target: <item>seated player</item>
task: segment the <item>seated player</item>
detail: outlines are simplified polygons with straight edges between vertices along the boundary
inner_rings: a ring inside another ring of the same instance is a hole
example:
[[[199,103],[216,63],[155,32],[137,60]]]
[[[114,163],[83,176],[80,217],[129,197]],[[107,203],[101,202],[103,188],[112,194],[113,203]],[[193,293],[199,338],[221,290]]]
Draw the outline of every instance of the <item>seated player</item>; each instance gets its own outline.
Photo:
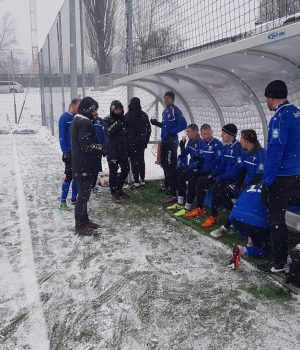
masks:
[[[200,154],[202,158],[202,163],[201,172],[198,177],[202,178],[207,179],[211,174],[220,164],[223,147],[223,144],[217,139],[213,137],[213,133],[211,128],[209,124],[203,124],[200,130],[203,141],[201,147]],[[205,210],[197,208],[194,209],[185,213],[185,217],[192,218],[192,217],[203,216],[205,215]],[[190,202],[186,203],[185,209],[188,211],[196,196],[196,191],[189,194]]]
[[[182,139],[179,144],[181,153],[180,158],[186,158],[185,162],[187,163],[188,155],[190,158],[187,167],[177,167],[177,174],[178,194],[177,203],[176,203],[166,208],[168,209],[173,210],[180,210],[174,214],[177,216],[184,216],[186,212],[190,210],[195,196],[196,190],[196,185],[198,177],[201,171],[202,159],[200,152],[203,142],[199,134],[199,127],[195,124],[190,124],[187,129],[187,135],[189,140],[185,148],[186,139]],[[186,199],[185,207],[183,207],[185,199]]]
[[[268,222],[267,208],[263,204],[260,197],[261,193],[261,186],[257,185],[253,185],[242,192],[234,205],[229,218],[229,221],[238,232],[247,239],[247,245],[238,245],[233,248],[233,254],[228,266],[236,271],[241,257],[242,256],[256,257],[254,258],[264,257],[268,254],[270,243],[270,228]]]
[[[235,182],[241,166],[242,158],[242,149],[240,143],[236,140],[237,128],[235,124],[227,124],[222,129],[222,139],[225,144],[222,153],[220,162],[214,170],[209,175],[198,178],[197,185],[197,206],[200,217],[205,215],[204,201],[206,193],[206,189],[211,188],[212,190],[212,202],[211,215],[200,225],[204,228],[210,228],[218,222],[218,209],[220,205],[232,208],[232,202],[228,192],[228,185],[232,184]]]
[[[241,135],[240,142],[244,151],[242,154],[242,158],[241,167],[235,183],[229,185],[228,194],[229,198],[231,192],[231,198],[238,198],[238,196],[242,190],[251,186],[261,183],[262,179],[266,152],[264,148],[260,144],[257,137],[255,130],[250,129],[248,130],[242,130]],[[230,228],[230,222],[228,221],[223,225],[210,233],[214,238],[218,238],[227,233]],[[227,209],[231,210],[229,203]],[[231,205],[233,208],[233,203]]]

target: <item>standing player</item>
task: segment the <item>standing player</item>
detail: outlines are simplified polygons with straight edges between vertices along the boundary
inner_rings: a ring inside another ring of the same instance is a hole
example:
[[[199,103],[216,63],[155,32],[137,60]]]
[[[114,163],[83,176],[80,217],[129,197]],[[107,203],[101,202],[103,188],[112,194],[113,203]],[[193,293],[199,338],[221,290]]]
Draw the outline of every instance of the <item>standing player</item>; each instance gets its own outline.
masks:
[[[167,91],[164,96],[164,102],[166,107],[163,112],[162,117],[162,122],[160,122],[156,119],[150,119],[151,124],[161,128],[161,138],[162,142],[161,147],[161,165],[164,171],[165,179],[165,187],[169,189],[169,197],[165,199],[165,203],[173,203],[177,201],[176,197],[177,191],[177,176],[176,172],[177,162],[178,133],[186,129],[187,127],[187,123],[180,109],[174,105],[175,95],[173,91]]]
[[[72,181],[72,194],[71,203],[75,205],[77,194],[77,187],[76,183],[72,179],[72,169],[71,148],[71,144],[70,129],[71,123],[75,114],[77,113],[79,104],[81,100],[80,98],[74,98],[71,102],[70,106],[68,111],[64,112],[61,116],[59,120],[59,139],[61,150],[63,154],[62,159],[65,164],[65,178],[62,186],[61,201],[59,208],[64,211],[69,211],[70,209],[66,203],[69,190]]]
[[[288,90],[286,84],[282,81],[276,80],[269,83],[265,90],[266,101],[269,109],[276,112],[269,123],[268,144],[264,172],[262,194],[262,199],[268,210],[269,221],[271,228],[271,240],[274,257],[274,262],[269,264],[257,265],[258,270],[268,273],[274,273],[284,271],[287,260],[288,250],[288,233],[285,216],[291,194],[299,189],[300,185],[300,110],[287,100]]]

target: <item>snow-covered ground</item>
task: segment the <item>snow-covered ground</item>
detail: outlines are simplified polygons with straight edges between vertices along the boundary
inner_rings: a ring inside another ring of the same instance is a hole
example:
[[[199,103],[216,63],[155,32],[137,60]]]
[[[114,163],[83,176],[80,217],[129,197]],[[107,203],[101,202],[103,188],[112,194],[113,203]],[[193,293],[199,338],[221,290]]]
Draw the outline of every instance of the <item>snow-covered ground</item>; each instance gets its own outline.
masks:
[[[34,118],[27,115],[20,127],[0,126],[0,231],[0,348],[4,350],[36,349],[67,350],[142,350],[154,349],[158,350],[243,349],[299,349],[300,339],[300,300],[288,295],[284,289],[266,276],[256,272],[247,264],[243,263],[237,272],[228,271],[227,260],[231,251],[220,243],[201,235],[170,217],[161,210],[149,203],[142,207],[132,201],[120,207],[111,204],[108,190],[103,190],[100,195],[93,195],[89,206],[91,217],[102,225],[98,237],[77,238],[73,233],[74,221],[72,212],[62,212],[58,210],[60,190],[63,177],[63,165],[57,143],[46,130],[34,125]],[[158,167],[150,164],[148,159],[148,167]]]

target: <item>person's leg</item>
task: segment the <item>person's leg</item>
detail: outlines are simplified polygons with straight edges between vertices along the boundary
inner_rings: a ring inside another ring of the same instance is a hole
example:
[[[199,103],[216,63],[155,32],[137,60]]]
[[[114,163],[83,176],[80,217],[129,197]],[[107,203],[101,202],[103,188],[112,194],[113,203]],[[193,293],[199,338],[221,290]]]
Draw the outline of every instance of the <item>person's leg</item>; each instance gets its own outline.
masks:
[[[78,228],[88,223],[89,220],[87,210],[87,204],[89,200],[93,183],[95,177],[91,176],[86,176],[88,177],[78,179],[77,181],[78,193],[77,199],[75,207],[75,227]]]
[[[161,143],[161,165],[163,169],[164,173],[164,184],[166,188],[169,188],[170,184],[169,183],[168,172],[167,167],[168,169],[168,151],[167,144],[165,143]]]
[[[73,179],[72,184],[72,196],[71,198],[72,202],[75,202],[77,198],[78,190],[76,182]]]
[[[121,169],[121,173],[117,176],[117,185],[116,187],[117,191],[122,191],[123,186],[127,177],[129,173],[130,169],[129,163],[127,158],[120,160],[119,161],[119,165]]]
[[[165,184],[166,182],[169,186],[170,190],[170,196],[176,198],[177,186],[177,147],[178,147],[177,143],[173,142],[169,142],[167,143],[161,145],[163,145],[162,150],[162,164],[165,174]]]
[[[288,231],[286,223],[285,218],[286,211],[288,207],[289,198],[290,198],[293,191],[298,185],[300,181],[300,176],[288,176],[284,177],[277,177],[274,182],[270,187],[268,202],[268,210],[269,222],[271,226],[271,238],[272,248],[275,260],[275,263],[279,266],[283,266],[286,264],[286,260],[288,253]]]
[[[139,164],[139,174],[141,182],[144,182],[145,180],[145,150],[144,146],[141,146],[139,149],[138,166]]]
[[[70,161],[65,163],[65,170],[64,175],[65,173],[65,178],[63,183],[62,186],[61,199],[61,203],[66,203],[68,194],[69,192],[70,185],[72,181],[72,172],[71,159]]]
[[[131,169],[133,174],[134,179],[134,183],[139,183],[139,157],[137,147],[137,145],[130,145],[129,148],[129,156],[131,165]]]
[[[203,209],[204,207],[204,202],[206,193],[206,189],[210,188],[214,183],[214,178],[212,177],[209,178],[209,175],[201,175],[197,178],[196,187],[197,207],[198,208]]]
[[[196,187],[197,181],[199,177],[200,173],[200,171],[196,169],[197,170],[190,170],[188,174],[187,175],[187,182],[188,180],[186,199],[186,204],[185,208],[188,210],[190,210],[192,206],[194,199],[196,195]]]
[[[177,168],[177,173],[178,199],[178,204],[183,205],[186,195],[186,187],[187,171],[189,171],[185,168],[179,168],[178,170]]]
[[[108,161],[109,171],[109,184],[111,192],[112,195],[116,194],[117,188],[117,178],[118,164],[117,160],[110,160]]]
[[[211,216],[214,217],[218,217],[219,207],[220,205],[225,203],[229,206],[228,200],[229,202],[228,196],[228,192],[226,189],[227,185],[228,187],[228,182],[226,181],[220,181],[215,183],[212,187],[212,201]]]
[[[209,228],[215,225],[218,221],[218,216],[219,208],[220,204],[224,202],[224,199],[227,194],[226,189],[228,185],[227,181],[219,181],[215,183],[214,183],[212,187],[212,199],[211,216],[210,216],[200,225],[204,228]],[[216,238],[215,235],[216,231],[215,230],[211,232],[211,235]]]
[[[247,245],[239,246],[241,255],[245,255],[251,257],[255,257],[257,258],[264,257],[268,254],[269,250],[270,232],[270,228],[262,228],[247,224],[243,222],[237,220],[233,220],[233,225],[238,232],[244,237],[246,238],[250,237],[252,242],[251,246]]]

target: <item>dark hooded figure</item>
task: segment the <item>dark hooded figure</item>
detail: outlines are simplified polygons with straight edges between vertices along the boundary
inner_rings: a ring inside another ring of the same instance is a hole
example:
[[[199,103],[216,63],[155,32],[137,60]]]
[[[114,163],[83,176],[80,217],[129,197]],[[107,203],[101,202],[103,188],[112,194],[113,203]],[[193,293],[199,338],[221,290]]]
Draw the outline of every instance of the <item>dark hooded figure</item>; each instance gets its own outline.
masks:
[[[79,103],[78,112],[73,118],[71,126],[71,140],[72,162],[73,179],[75,180],[78,188],[78,195],[75,207],[75,232],[80,235],[92,235],[94,230],[100,227],[99,225],[92,222],[89,219],[87,211],[87,204],[89,200],[95,176],[103,148],[103,145],[97,144],[96,132],[91,121],[97,116],[98,104],[95,100],[90,97],[86,97]]]
[[[124,115],[124,111],[122,103],[119,101],[115,100],[111,102],[110,111],[110,115],[104,119],[104,123],[106,140],[106,151],[109,168],[109,183],[112,196],[112,201],[115,203],[121,203],[120,198],[129,196],[123,191],[123,186],[129,172],[128,152],[128,148],[126,126],[126,121]],[[118,175],[118,169],[122,169]]]
[[[128,107],[129,109],[125,116],[127,125],[127,131],[129,151],[129,155],[133,174],[134,178],[134,183],[133,187],[138,188],[145,185],[145,163],[144,156],[145,150],[149,141],[151,133],[151,126],[148,115],[141,109],[140,99],[134,96],[130,101],[130,103]]]

